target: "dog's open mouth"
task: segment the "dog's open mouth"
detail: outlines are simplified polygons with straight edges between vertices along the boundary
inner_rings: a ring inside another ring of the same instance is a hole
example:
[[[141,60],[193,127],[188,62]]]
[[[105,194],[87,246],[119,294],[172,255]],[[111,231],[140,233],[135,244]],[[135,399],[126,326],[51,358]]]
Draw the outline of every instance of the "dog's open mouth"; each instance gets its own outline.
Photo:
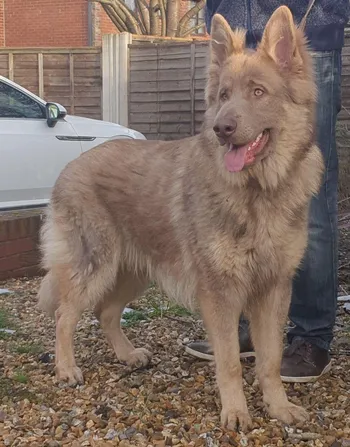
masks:
[[[257,136],[255,140],[245,145],[239,146],[234,145],[230,142],[228,151],[225,155],[225,163],[226,167],[229,172],[238,172],[242,170],[245,166],[249,165],[255,161],[257,155],[262,151],[266,144],[269,138],[269,131],[265,130]]]

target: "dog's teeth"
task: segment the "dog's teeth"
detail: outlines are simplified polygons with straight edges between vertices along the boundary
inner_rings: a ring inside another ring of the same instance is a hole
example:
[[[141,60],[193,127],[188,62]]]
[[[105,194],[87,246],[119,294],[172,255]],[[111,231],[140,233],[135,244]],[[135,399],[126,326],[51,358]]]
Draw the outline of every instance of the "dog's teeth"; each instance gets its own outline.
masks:
[[[255,140],[256,143],[261,139],[263,134],[262,133],[258,135]]]

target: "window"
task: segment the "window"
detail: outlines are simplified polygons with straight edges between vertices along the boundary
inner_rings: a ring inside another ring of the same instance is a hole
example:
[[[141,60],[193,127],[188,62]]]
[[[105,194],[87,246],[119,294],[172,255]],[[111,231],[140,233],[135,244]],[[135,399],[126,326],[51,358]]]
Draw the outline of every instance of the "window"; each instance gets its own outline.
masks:
[[[0,82],[0,118],[29,118],[36,119],[45,118],[45,114],[41,106],[34,100],[27,95],[18,90],[3,82]]]

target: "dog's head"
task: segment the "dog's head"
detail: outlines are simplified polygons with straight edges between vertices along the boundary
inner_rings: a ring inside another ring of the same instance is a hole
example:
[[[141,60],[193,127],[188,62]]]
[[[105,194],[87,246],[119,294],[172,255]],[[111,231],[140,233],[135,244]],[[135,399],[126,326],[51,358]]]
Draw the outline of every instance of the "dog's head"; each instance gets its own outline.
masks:
[[[261,43],[255,51],[245,47],[245,32],[241,30],[232,31],[225,19],[218,14],[213,17],[211,43],[211,60],[206,95],[207,106],[206,121],[206,128],[215,135],[223,149],[222,155],[226,169],[230,172],[242,171],[270,157],[277,157],[276,152],[283,157],[292,158],[293,154],[287,154],[282,151],[296,151],[313,139],[314,107],[316,99],[316,89],[313,77],[311,57],[308,52],[303,32],[295,26],[291,12],[287,7],[281,6],[272,15],[265,28]]]

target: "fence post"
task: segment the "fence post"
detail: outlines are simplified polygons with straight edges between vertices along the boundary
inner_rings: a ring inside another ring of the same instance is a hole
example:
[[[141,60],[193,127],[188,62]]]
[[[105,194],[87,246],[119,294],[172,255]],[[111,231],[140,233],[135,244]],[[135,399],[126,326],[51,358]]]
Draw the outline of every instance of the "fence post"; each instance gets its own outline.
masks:
[[[195,84],[196,66],[196,62],[195,58],[196,54],[196,47],[194,42],[193,41],[190,45],[191,51],[190,55],[191,59],[191,83],[190,88],[191,110],[191,136],[195,135],[195,117],[196,113],[195,106]]]
[[[129,79],[129,45],[132,41],[132,35],[128,33],[122,33],[120,34],[103,36],[102,47],[102,82],[103,96],[102,100],[103,120],[117,123],[128,127],[128,101]]]

